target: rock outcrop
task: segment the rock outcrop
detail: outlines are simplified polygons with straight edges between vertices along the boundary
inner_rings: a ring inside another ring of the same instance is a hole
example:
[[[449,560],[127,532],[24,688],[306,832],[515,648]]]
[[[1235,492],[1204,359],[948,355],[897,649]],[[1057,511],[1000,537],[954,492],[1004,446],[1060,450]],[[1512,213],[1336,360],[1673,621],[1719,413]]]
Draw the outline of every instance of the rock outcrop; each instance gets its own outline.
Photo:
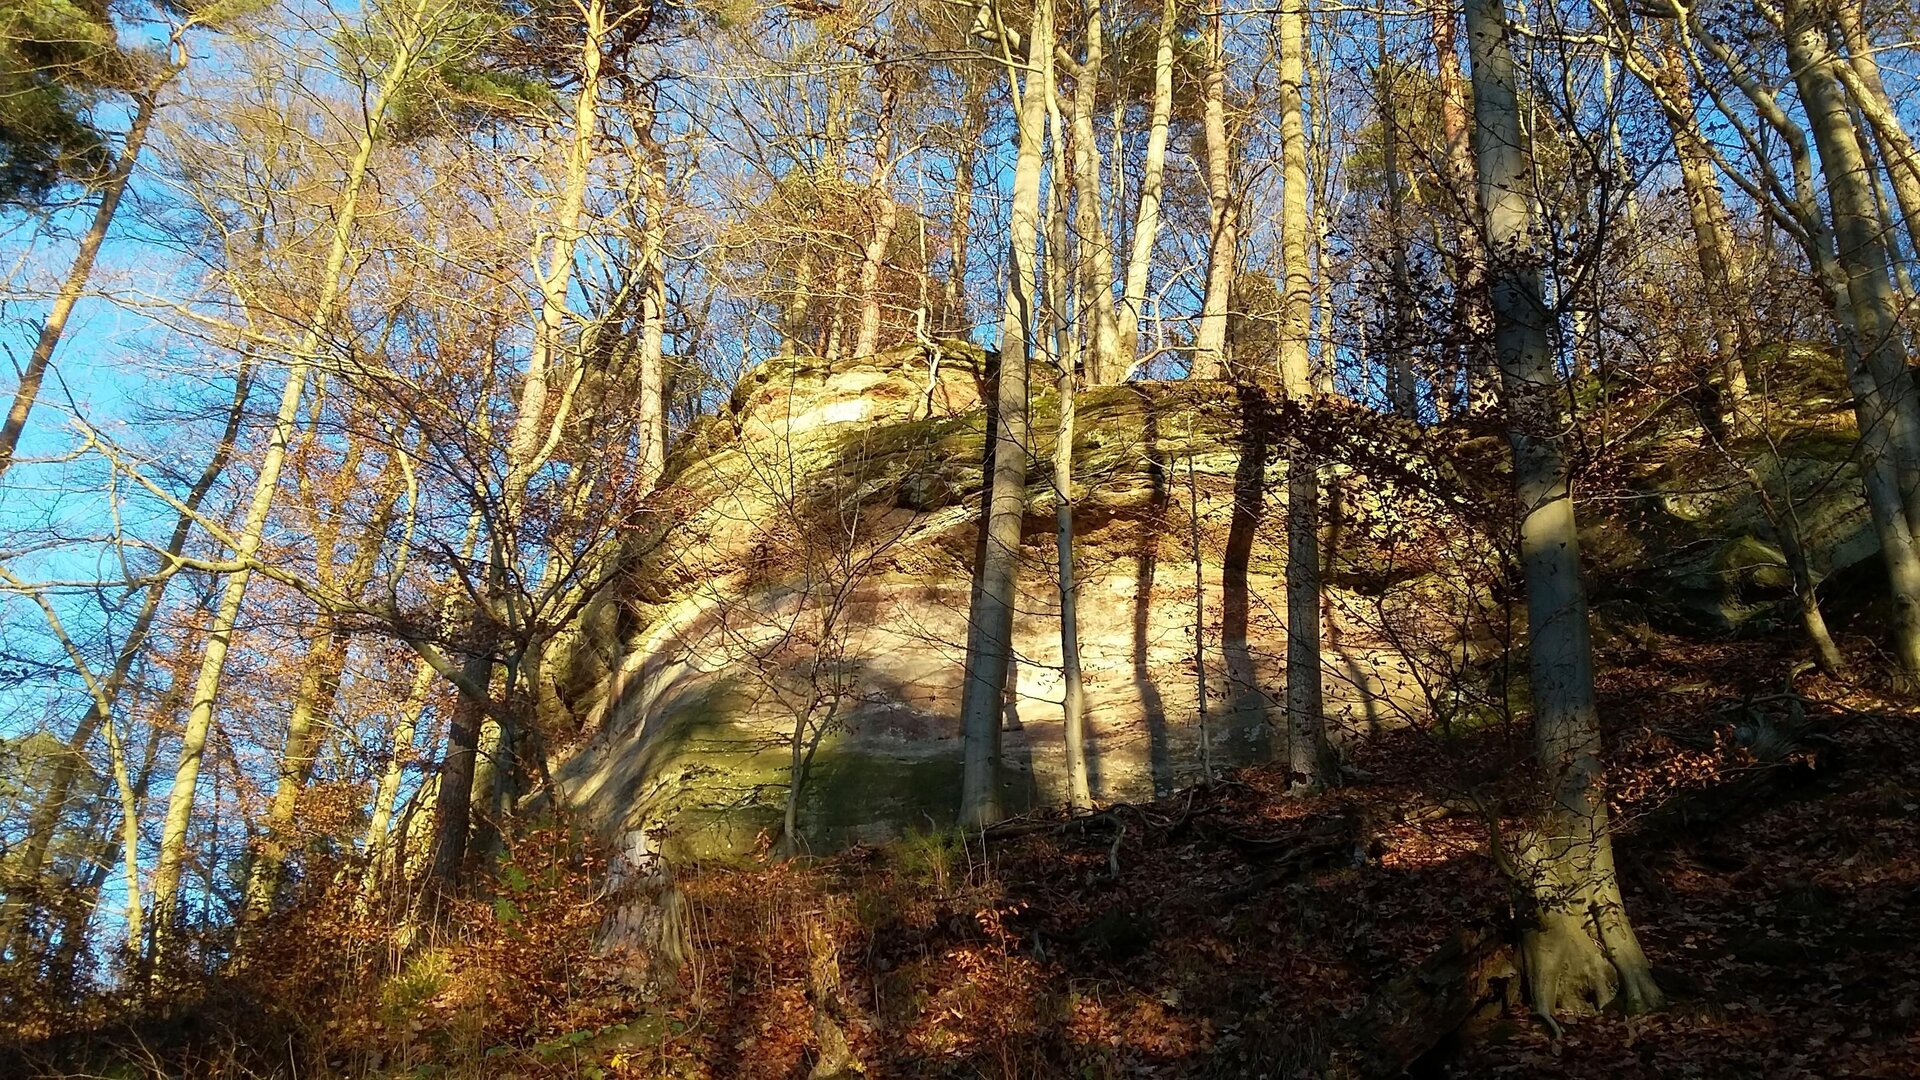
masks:
[[[1622,426],[1611,454],[1621,473],[1589,485],[1583,536],[1589,571],[1600,589],[1672,629],[1723,635],[1764,633],[1793,622],[1793,582],[1780,533],[1783,526],[1795,529],[1815,580],[1839,608],[1857,608],[1884,591],[1877,536],[1872,529],[1858,465],[1858,432],[1840,359],[1824,346],[1792,342],[1756,350],[1754,396],[1733,428],[1703,425],[1696,409],[1683,399],[1646,394],[1637,423]]]
[[[974,346],[952,344],[826,366],[809,359],[776,358],[743,380],[727,416],[684,439],[650,519],[637,523],[622,554],[620,586],[589,610],[558,673],[558,697],[583,733],[553,768],[568,803],[611,839],[666,826],[668,850],[695,853],[747,847],[779,820],[799,723],[809,763],[799,819],[807,843],[822,848],[950,822],[959,798],[958,709],[986,424],[982,396],[987,358]],[[1076,490],[1082,638],[1094,789],[1100,799],[1139,799],[1284,749],[1284,469],[1274,438],[1230,384],[1192,381],[1093,388],[1077,398]],[[1432,713],[1435,689],[1460,670],[1483,596],[1453,563],[1473,537],[1420,485],[1355,471],[1327,457],[1346,497],[1328,526],[1327,707],[1351,737]],[[1036,398],[1028,544],[1004,732],[1008,805],[1063,801],[1057,598],[1052,584],[1051,397]]]
[[[797,748],[806,766],[799,818],[804,841],[819,849],[949,822],[957,804],[960,748],[957,723],[986,426],[987,356],[971,344],[949,343],[833,365],[809,358],[771,359],[742,380],[726,413],[683,437],[652,510],[625,532],[617,586],[593,604],[561,651],[547,703],[578,736],[552,763],[559,790],[588,823],[611,839],[652,850],[654,829],[682,853],[748,848],[778,823]],[[1428,433],[1357,406],[1278,407],[1223,383],[1191,381],[1091,388],[1079,396],[1075,457],[1081,620],[1094,788],[1099,799],[1139,799],[1284,750],[1284,444],[1306,439],[1327,469],[1325,676],[1328,710],[1347,739],[1417,721],[1431,733],[1505,716],[1521,686],[1488,659],[1523,637],[1523,617],[1502,551],[1504,439],[1465,430]],[[1793,511],[1820,578],[1869,577],[1877,554],[1859,491],[1852,420],[1836,360],[1808,345],[1766,368],[1794,372],[1794,385],[1771,385],[1768,411],[1735,432],[1711,432],[1682,399],[1649,397],[1642,419],[1608,450],[1616,469],[1582,487],[1588,572],[1604,623],[1652,617],[1726,635],[1777,626],[1792,594],[1777,529],[1754,492],[1757,481]],[[1050,469],[1056,402],[1035,396],[1029,527],[1005,728],[1007,805],[1064,801]]]

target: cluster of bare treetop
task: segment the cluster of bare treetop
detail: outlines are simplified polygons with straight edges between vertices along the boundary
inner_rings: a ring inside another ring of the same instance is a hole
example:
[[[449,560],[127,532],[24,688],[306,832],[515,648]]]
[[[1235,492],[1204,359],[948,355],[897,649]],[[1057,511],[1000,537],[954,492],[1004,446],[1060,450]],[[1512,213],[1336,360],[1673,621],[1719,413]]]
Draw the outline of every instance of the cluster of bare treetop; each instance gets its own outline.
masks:
[[[1765,417],[1771,341],[1818,341],[1843,358],[1859,423],[1858,458],[1893,600],[1887,638],[1902,674],[1920,678],[1920,412],[1909,371],[1911,259],[1920,246],[1920,160],[1895,102],[1914,11],[1844,0],[1501,3],[1211,5],[1031,0],[998,4],[600,0],[158,0],[126,9],[0,0],[0,171],[9,222],[8,333],[21,341],[18,388],[0,440],[8,674],[0,938],[9,960],[53,978],[110,952],[168,963],[271,915],[308,850],[340,855],[372,897],[470,888],[496,848],[499,811],[543,784],[552,646],[606,585],[622,527],[646,511],[673,443],[749,363],[780,352],[846,358],[957,335],[992,344],[998,357],[965,695],[965,823],[992,822],[1035,376],[1054,379],[1068,448],[1076,387],[1155,377],[1224,379],[1309,406],[1334,394],[1427,424],[1472,416],[1510,431],[1544,822],[1513,872],[1533,899],[1525,955],[1541,1014],[1617,992],[1637,1008],[1660,1000],[1613,879],[1569,461],[1597,410],[1571,415],[1569,389],[1599,378],[1687,395],[1732,440]],[[1319,685],[1319,470],[1296,446],[1286,480],[1289,767],[1307,788],[1332,781]],[[1087,804],[1075,642],[1071,453],[1053,458],[1072,799]],[[1758,480],[1821,662],[1837,670],[1789,493]]]

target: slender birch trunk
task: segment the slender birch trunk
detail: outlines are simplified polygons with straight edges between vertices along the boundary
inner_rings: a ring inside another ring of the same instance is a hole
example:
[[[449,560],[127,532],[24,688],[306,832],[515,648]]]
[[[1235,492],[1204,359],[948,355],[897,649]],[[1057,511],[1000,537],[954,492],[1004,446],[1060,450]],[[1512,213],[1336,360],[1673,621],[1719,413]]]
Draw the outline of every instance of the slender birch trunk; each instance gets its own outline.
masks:
[[[1289,448],[1288,475],[1286,596],[1288,616],[1287,701],[1290,787],[1298,791],[1314,790],[1332,780],[1322,687],[1319,522],[1320,492],[1317,461],[1297,437]],[[1284,0],[1277,17],[1279,94],[1283,190],[1281,232],[1283,270],[1278,365],[1282,390],[1290,400],[1304,405],[1316,395],[1311,356],[1312,286],[1309,249],[1308,164],[1307,132],[1303,123],[1307,0]]]
[[[1586,600],[1580,576],[1580,550],[1565,452],[1561,388],[1548,330],[1530,187],[1530,151],[1522,132],[1504,0],[1470,0],[1466,8],[1477,122],[1473,138],[1489,245],[1497,354],[1507,401],[1527,595],[1535,751],[1551,792],[1538,839],[1523,855],[1530,907],[1523,923],[1523,966],[1534,1011],[1543,1017],[1605,1005],[1618,994],[1631,1012],[1657,1007],[1663,1000],[1627,917],[1614,867],[1603,778]]]
[[[1131,252],[1126,270],[1119,324],[1121,358],[1130,365],[1138,363],[1139,332],[1149,281],[1149,271],[1160,228],[1165,166],[1173,98],[1175,40],[1179,16],[1174,0],[1165,0],[1156,36],[1156,52],[1149,135],[1140,194],[1132,232]]]
[[[1051,178],[1047,195],[1046,265],[1053,330],[1052,359],[1057,370],[1056,393],[1059,416],[1052,457],[1052,476],[1056,505],[1056,583],[1060,608],[1061,669],[1063,688],[1063,736],[1069,808],[1078,811],[1092,809],[1085,742],[1084,689],[1078,634],[1077,599],[1074,570],[1073,448],[1075,428],[1075,371],[1085,353],[1077,339],[1090,311],[1112,308],[1080,290],[1079,305],[1070,312],[1068,299],[1076,283],[1086,284],[1087,242],[1083,234],[1077,260],[1069,258],[1066,223],[1069,186],[1063,145],[1066,125],[1060,116],[1054,66],[1046,66],[1049,117],[1053,149]],[[1083,216],[1086,208],[1083,202],[1075,210]]]
[[[875,169],[869,191],[873,209],[872,230],[863,250],[859,281],[861,309],[854,354],[859,357],[872,356],[877,350],[882,318],[881,275],[897,224],[899,206],[889,190],[889,178],[892,168],[893,136],[898,88],[895,77],[883,68],[880,73],[880,103],[876,132]]]
[[[1076,810],[1092,809],[1086,737],[1083,675],[1078,636],[1077,587],[1074,560],[1074,512],[1072,451],[1075,434],[1075,379],[1070,367],[1062,366],[1056,381],[1060,415],[1053,462],[1056,503],[1056,546],[1058,566],[1057,583],[1060,603],[1063,694],[1063,717],[1069,806]]]
[[[1214,782],[1214,770],[1206,650],[1205,569],[1201,544],[1200,511],[1192,420],[1189,414],[1187,436],[1187,483],[1189,556],[1193,567],[1194,606],[1192,659],[1195,679],[1196,707],[1202,783],[1209,786]]]
[[[139,876],[140,814],[154,773],[164,726],[150,723],[138,773],[129,768],[123,739],[117,734],[118,724],[103,724],[109,743],[109,751],[119,759],[110,763],[120,798],[121,819],[117,837],[103,837],[94,860],[95,869],[80,888],[88,900],[77,914],[70,916],[62,930],[62,952],[75,957],[84,946],[92,914],[99,908],[99,891],[111,874],[116,852],[126,894],[124,939],[130,951],[137,954],[145,940],[147,924],[143,916],[142,893]],[[177,681],[170,686],[158,708],[150,712],[157,717],[171,714],[177,707],[186,682],[183,672],[175,671]],[[203,623],[189,625],[182,656],[190,655]]]
[[[137,950],[143,935],[142,904],[139,870],[140,818],[141,793],[136,787],[129,770],[124,746],[118,729],[109,716],[104,726],[104,732],[109,748],[111,770],[120,800],[120,851],[123,880],[126,896],[126,939],[129,950]]]
[[[1828,628],[1818,600],[1818,585],[1802,541],[1802,529],[1794,503],[1791,482],[1782,484],[1784,499],[1776,501],[1764,477],[1755,469],[1747,468],[1747,478],[1781,543],[1782,554],[1793,582],[1796,608],[1820,670],[1832,677],[1846,679],[1849,675],[1847,664]]]
[[[1008,75],[1017,103],[1018,147],[1011,202],[1009,278],[1005,294],[1000,340],[991,473],[987,494],[986,521],[971,612],[961,719],[965,746],[960,820],[966,826],[984,826],[1002,817],[999,787],[1000,733],[1010,655],[1021,529],[1025,509],[1027,452],[1030,439],[1028,384],[1047,80],[1052,60],[1052,0],[1036,0],[1027,53],[1040,70],[1021,94],[1016,67],[1008,60]]]
[[[1236,268],[1238,201],[1232,178],[1232,150],[1226,113],[1225,90],[1228,60],[1225,39],[1225,12],[1216,10],[1206,17],[1204,36],[1206,67],[1203,82],[1203,121],[1206,175],[1210,216],[1208,268],[1191,372],[1194,378],[1219,379],[1228,375],[1230,359],[1227,349],[1228,315]]]
[[[666,314],[665,251],[668,192],[664,149],[653,136],[654,104],[650,101],[643,134],[640,173],[645,218],[640,251],[643,277],[639,418],[641,430],[641,463],[644,488],[655,486],[664,474],[667,436],[665,389],[664,331]]]
[[[1131,357],[1123,359],[1119,320],[1114,305],[1114,251],[1101,200],[1101,157],[1094,127],[1097,90],[1104,59],[1104,28],[1101,3],[1087,3],[1083,56],[1076,70],[1072,105],[1072,162],[1075,199],[1075,226],[1078,236],[1081,322],[1086,328],[1087,347],[1083,354],[1082,376],[1089,385],[1102,385],[1119,376]]]
[[[1059,108],[1056,64],[1047,67],[1047,121],[1051,155],[1047,158],[1048,182],[1042,196],[1041,215],[1044,222],[1044,301],[1049,323],[1046,350],[1049,362],[1057,369],[1079,371],[1081,359],[1076,289],[1080,277],[1069,245],[1067,222],[1069,190],[1065,145],[1066,124]]]
[[[384,132],[387,108],[423,54],[431,32],[424,22],[428,0],[418,0],[372,99],[347,172],[316,299],[292,356],[283,393],[262,458],[249,508],[235,539],[234,565],[215,610],[183,733],[153,881],[154,962],[166,959],[176,922],[179,887],[198,777],[218,701],[225,665],[250,580],[252,563],[262,542],[311,367],[318,358],[324,338],[331,330],[361,200],[375,150]]]

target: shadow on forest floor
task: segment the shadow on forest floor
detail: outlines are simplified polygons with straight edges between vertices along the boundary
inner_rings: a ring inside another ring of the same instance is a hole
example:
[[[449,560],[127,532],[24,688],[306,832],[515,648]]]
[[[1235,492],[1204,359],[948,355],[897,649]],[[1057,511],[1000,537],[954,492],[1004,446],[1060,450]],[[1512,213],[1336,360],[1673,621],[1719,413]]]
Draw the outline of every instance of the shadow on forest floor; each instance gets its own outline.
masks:
[[[1508,892],[1486,853],[1484,821],[1436,810],[1447,777],[1481,776],[1496,797],[1526,739],[1499,728],[1444,744],[1411,728],[1376,739],[1355,751],[1368,775],[1421,780],[1351,787],[1309,799],[1286,798],[1280,769],[1250,767],[1223,783],[1073,821],[1042,813],[1007,824],[985,839],[935,832],[810,863],[695,868],[682,879],[693,953],[676,989],[645,1004],[580,955],[540,1016],[487,1016],[461,1056],[436,1056],[436,1031],[457,1021],[428,1001],[405,1025],[417,1053],[369,1049],[393,1033],[329,1027],[354,1049],[313,1047],[298,1075],[666,1076],[798,1080],[812,1069],[822,960],[838,964],[837,1016],[868,1077],[1351,1077],[1375,1075],[1369,1002],[1467,926],[1502,927]],[[1581,1018],[1556,1042],[1518,1006],[1481,1017],[1423,1057],[1416,1075],[1607,1077],[1893,1077],[1920,1075],[1920,713],[1816,680],[1803,680],[1800,696],[1776,692],[1789,659],[1772,644],[1670,644],[1602,670],[1619,857],[1631,915],[1672,1003],[1655,1016]],[[286,1074],[286,1048],[259,1054],[260,1072]]]

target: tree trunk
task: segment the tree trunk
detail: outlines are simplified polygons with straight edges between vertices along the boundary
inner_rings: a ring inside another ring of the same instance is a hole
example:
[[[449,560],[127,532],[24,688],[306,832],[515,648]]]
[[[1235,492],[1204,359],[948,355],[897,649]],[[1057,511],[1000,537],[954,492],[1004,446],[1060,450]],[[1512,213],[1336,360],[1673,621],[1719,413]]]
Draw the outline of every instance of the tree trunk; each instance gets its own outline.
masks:
[[[219,695],[224,669],[251,575],[251,565],[261,545],[309,373],[332,323],[342,289],[342,279],[373,154],[385,126],[387,108],[427,45],[425,29],[419,22],[425,0],[414,11],[414,23],[390,59],[371,103],[347,172],[316,297],[292,357],[283,393],[260,465],[249,508],[236,537],[235,564],[216,607],[185,725],[153,880],[154,962],[164,960],[175,926],[179,886],[198,776]]]
[[[1460,344],[1466,411],[1471,415],[1484,415],[1495,402],[1499,377],[1491,350],[1492,328],[1486,285],[1487,257],[1477,171],[1470,142],[1467,87],[1459,61],[1456,17],[1451,4],[1437,0],[1430,7],[1440,90],[1440,107],[1445,146],[1441,169],[1445,185],[1455,205],[1452,221],[1456,251],[1452,264],[1455,333]]]
[[[964,767],[960,820],[966,826],[984,826],[1002,817],[999,790],[1000,731],[1009,666],[1021,527],[1025,509],[1026,463],[1029,439],[1028,380],[1047,81],[1051,65],[1053,16],[1051,0],[1037,0],[1028,47],[1041,70],[1020,94],[1015,67],[1007,64],[1017,102],[1018,149],[1012,189],[1009,274],[1001,328],[991,471],[987,492],[985,540],[975,572],[977,585],[971,611],[962,712]]]
[[[74,309],[85,290],[99,252],[126,191],[152,121],[159,93],[182,68],[177,64],[169,64],[161,78],[135,95],[133,115],[119,154],[103,186],[94,215],[36,339],[0,433],[0,478],[10,469],[22,433],[50,363]]]
[[[139,871],[140,809],[143,793],[136,785],[129,772],[125,750],[120,734],[109,713],[103,729],[109,747],[110,765],[120,802],[120,853],[126,899],[126,940],[129,951],[138,951],[144,932],[141,907],[141,888]]]
[[[553,377],[561,371],[577,247],[584,236],[582,222],[595,156],[604,55],[608,29],[605,0],[592,0],[581,8],[584,21],[579,49],[580,76],[557,209],[549,229],[535,236],[534,247],[541,297],[535,320],[532,349],[504,452],[504,472],[490,530],[487,578],[473,615],[474,641],[460,673],[461,699],[451,719],[435,806],[433,853],[429,870],[435,889],[444,894],[457,887],[470,845],[475,773],[483,720],[491,718],[502,725],[502,746],[510,749],[518,733],[504,718],[489,711],[495,649],[508,642],[525,648],[532,628],[522,624],[521,606],[507,595],[521,540],[521,519],[532,478],[551,456],[567,426],[584,365],[576,361],[558,402],[548,406]],[[664,283],[655,266],[648,266],[643,286],[642,321],[640,466],[648,483],[659,477],[664,448],[658,438],[664,419],[652,389],[660,378]],[[656,159],[650,145],[642,149],[641,182],[653,211],[665,178],[647,169]],[[659,214],[650,213],[643,234],[643,266],[655,231],[664,227]],[[641,139],[650,143],[651,111]]]
[[[1920,423],[1903,335],[1898,323],[1899,309],[1869,185],[1874,181],[1836,76],[1840,67],[1818,22],[1797,2],[1785,8],[1787,50],[1828,186],[1834,246],[1826,277],[1846,339],[1855,404],[1863,442],[1863,463],[1870,505],[1887,567],[1895,611],[1895,650],[1905,677],[1920,680],[1920,561],[1916,561],[1914,531],[1920,523]]]
[[[1309,250],[1309,183],[1307,134],[1304,125],[1304,94],[1306,31],[1305,0],[1284,0],[1277,18],[1279,87],[1277,97],[1281,143],[1282,185],[1281,236],[1283,271],[1278,364],[1282,386],[1290,396],[1305,396],[1313,391],[1310,343],[1312,312],[1311,272]]]
[[[1133,227],[1130,257],[1126,270],[1119,324],[1121,357],[1128,365],[1137,364],[1140,323],[1149,283],[1149,272],[1160,226],[1166,154],[1173,98],[1175,37],[1178,26],[1178,10],[1173,0],[1165,0],[1156,36],[1156,53],[1150,125],[1141,190]]]
[[[1084,351],[1082,374],[1087,385],[1102,385],[1119,377],[1132,357],[1122,358],[1119,323],[1113,296],[1114,275],[1113,246],[1103,213],[1100,186],[1101,159],[1094,127],[1097,89],[1104,56],[1104,32],[1101,3],[1087,4],[1084,55],[1076,72],[1072,111],[1072,148],[1076,230],[1078,234],[1081,320],[1087,327],[1088,348]]]
[[[1748,469],[1748,477],[1777,536],[1794,585],[1796,607],[1820,670],[1832,677],[1843,679],[1848,677],[1847,665],[1827,626],[1819,604],[1816,580],[1802,542],[1802,530],[1792,500],[1791,484],[1783,484],[1785,505],[1775,501],[1757,470]]]
[[[1873,192],[1878,182],[1838,81],[1845,67],[1829,48],[1824,29],[1803,3],[1787,5],[1787,47],[1827,184],[1833,225],[1834,255],[1844,278],[1844,299],[1852,309],[1858,346],[1891,411],[1890,419],[1902,457],[1900,482],[1910,529],[1920,530],[1920,503],[1914,486],[1920,483],[1920,415],[1898,318],[1900,308]]]
[[[319,327],[330,320],[357,196],[368,152],[356,157],[355,170],[335,232],[335,240],[322,283],[322,300],[292,364],[256,480],[250,506],[236,538],[234,571],[229,575],[215,611],[185,723],[153,881],[154,961],[165,960],[175,927],[180,879],[187,856],[187,844],[196,786],[219,695],[226,662],[251,575],[251,565],[261,546],[313,357],[320,343]],[[362,139],[363,151],[371,152],[371,137]]]
[[[949,237],[950,258],[948,275],[945,283],[946,321],[943,325],[947,334],[967,337],[971,335],[972,327],[966,278],[969,266],[969,244],[976,160],[981,135],[986,125],[987,105],[984,93],[973,93],[968,101],[959,132],[959,149],[956,156],[954,202]]]
[[[431,665],[420,661],[412,686],[396,717],[389,739],[390,756],[383,769],[372,800],[368,826],[362,846],[366,867],[362,888],[363,908],[382,880],[382,865],[388,845],[394,807],[408,762],[412,757],[419,721],[425,710],[434,675]]]
[[[861,311],[854,353],[858,357],[872,356],[877,350],[882,317],[881,274],[897,223],[899,208],[889,189],[888,179],[892,168],[892,139],[897,91],[895,79],[884,67],[880,72],[880,105],[876,135],[875,170],[870,190],[873,207],[872,231],[864,247],[859,280]]]
[[[1677,34],[1663,29],[1660,103],[1674,144],[1694,234],[1696,258],[1707,293],[1710,317],[1724,382],[1727,411],[1735,421],[1748,392],[1744,361],[1745,345],[1738,308],[1742,291],[1736,271],[1738,256],[1711,153],[1694,111],[1692,90]]]
[[[158,578],[148,585],[139,610],[124,639],[101,691],[79,722],[62,755],[55,761],[45,798],[33,809],[20,844],[10,853],[5,903],[0,905],[0,948],[7,946],[26,913],[26,894],[40,878],[48,851],[84,760],[85,749],[110,715],[111,704],[117,702],[146,645],[149,634],[207,495],[230,461],[252,388],[253,368],[250,358],[241,364],[222,432],[213,454],[187,494],[164,551],[166,555]]]
[[[1322,673],[1320,547],[1319,542],[1320,486],[1314,459],[1296,440],[1288,466],[1286,599],[1287,603],[1287,703],[1290,789],[1298,794],[1314,791],[1337,779],[1325,716]]]
[[[1326,732],[1321,671],[1321,611],[1318,520],[1320,495],[1317,463],[1302,441],[1294,438],[1288,451],[1288,554],[1286,572],[1288,623],[1287,699],[1290,787],[1297,791],[1315,790],[1327,782],[1330,747]],[[1312,294],[1309,258],[1308,149],[1303,117],[1306,37],[1305,0],[1284,0],[1277,18],[1279,93],[1282,169],[1282,256],[1284,277],[1277,363],[1285,395],[1299,406],[1311,402],[1315,393],[1310,348]]]
[[[456,702],[450,718],[434,805],[433,838],[427,876],[437,890],[450,891],[459,884],[467,855],[472,821],[472,807],[478,753],[485,717],[484,700],[477,700],[473,692],[463,692]],[[481,651],[468,658],[462,670],[463,679],[480,694],[486,694],[491,682],[493,665],[491,654]],[[476,631],[484,618],[476,616]]]
[[[287,733],[262,838],[251,865],[245,893],[244,918],[254,922],[269,914],[281,881],[300,796],[308,782],[324,728],[337,698],[354,632],[324,610],[318,616],[318,632],[306,660],[289,715]],[[398,489],[392,489],[358,538],[342,591],[347,598],[358,599],[372,578],[398,499]],[[336,529],[316,530],[315,558],[323,582],[330,583]]]
[[[1189,525],[1189,556],[1193,567],[1194,613],[1192,628],[1194,649],[1192,658],[1195,681],[1197,721],[1202,783],[1210,786],[1214,780],[1212,737],[1209,708],[1208,675],[1205,646],[1206,632],[1205,579],[1200,524],[1200,510],[1192,426],[1190,417],[1187,434],[1187,466]]]
[[[491,865],[504,849],[504,825],[517,803],[521,785],[523,756],[521,749],[526,736],[524,727],[512,722],[510,714],[491,710],[483,720],[476,758],[470,808],[471,822],[468,853],[483,865]],[[513,667],[504,667],[504,698],[515,700]]]
[[[1396,414],[1418,420],[1418,386],[1409,333],[1411,296],[1404,205],[1405,197],[1400,150],[1400,119],[1397,106],[1397,89],[1392,73],[1384,16],[1380,16],[1378,40],[1381,58],[1377,65],[1377,93],[1381,114],[1383,163],[1389,243],[1389,295],[1385,344],[1389,400]]]
[[[866,1069],[853,1052],[845,1031],[846,1006],[843,1000],[841,975],[837,957],[838,947],[823,916],[812,914],[805,916],[805,939],[808,955],[808,973],[806,996],[812,1011],[812,1028],[818,1055],[807,1076],[807,1080],[856,1080],[866,1075]]]
[[[1080,328],[1070,316],[1068,297],[1075,284],[1087,284],[1087,243],[1083,233],[1077,261],[1069,256],[1066,234],[1066,202],[1069,191],[1064,147],[1065,125],[1059,114],[1055,69],[1046,65],[1049,121],[1054,152],[1046,203],[1046,266],[1053,331],[1052,359],[1057,371],[1056,392],[1059,415],[1052,458],[1056,511],[1056,583],[1060,606],[1063,697],[1063,737],[1070,810],[1091,810],[1084,726],[1084,692],[1078,638],[1077,599],[1074,573],[1073,474],[1072,456],[1075,426],[1075,372],[1084,354],[1077,337]],[[1083,324],[1088,313],[1111,308],[1081,290],[1077,310]],[[1083,220],[1087,209],[1084,201],[1075,208]]]
[[[298,801],[310,775],[320,742],[319,727],[324,725],[336,698],[352,634],[339,628],[323,615],[319,634],[309,652],[288,719],[288,730],[263,831],[248,871],[243,918],[255,923],[269,914],[276,897],[289,851]]]
[[[1902,124],[1885,89],[1859,0],[1832,0],[1832,15],[1848,54],[1837,72],[1870,127],[1881,152],[1915,254],[1920,254],[1920,153]]]
[[[1520,522],[1520,546],[1526,582],[1535,750],[1550,791],[1538,842],[1530,845],[1520,871],[1529,902],[1524,911],[1522,954],[1533,1010],[1544,1017],[1606,1004],[1619,993],[1630,1012],[1654,1008],[1662,999],[1627,917],[1614,867],[1602,773],[1586,601],[1581,580],[1578,536],[1562,440],[1566,421],[1559,404],[1561,388],[1549,337],[1530,191],[1530,149],[1523,139],[1504,0],[1470,0],[1466,8],[1477,122],[1473,136],[1489,248],[1496,347],[1506,399]]]
[[[94,914],[101,910],[100,891],[111,873],[117,849],[126,895],[126,922],[124,939],[131,953],[137,955],[146,938],[146,923],[142,913],[139,875],[140,813],[149,788],[165,727],[150,723],[138,773],[126,768],[124,743],[118,750],[111,749],[111,743],[120,741],[109,721],[107,727],[111,752],[119,759],[112,764],[120,796],[121,814],[118,837],[103,837],[92,861],[93,871],[81,885],[82,896],[78,911],[69,916],[61,930],[61,952],[76,958],[89,940],[87,928]],[[178,696],[171,686],[152,716],[166,716],[178,707]],[[189,623],[181,656],[188,656],[204,622]],[[184,693],[185,676],[180,672],[178,686]]]
[[[1062,365],[1056,382],[1060,417],[1053,457],[1053,479],[1056,495],[1056,543],[1058,570],[1057,583],[1060,603],[1063,694],[1063,719],[1069,806],[1076,811],[1092,809],[1084,713],[1084,692],[1078,635],[1077,590],[1074,563],[1074,517],[1072,452],[1075,433],[1075,379],[1070,367]]]
[[[1067,219],[1069,192],[1066,157],[1066,125],[1059,108],[1056,65],[1047,66],[1047,124],[1052,153],[1047,163],[1048,181],[1042,196],[1041,215],[1044,221],[1044,301],[1048,317],[1050,340],[1047,350],[1049,360],[1057,370],[1078,371],[1081,365],[1081,352],[1074,295],[1081,277],[1068,241]]]
[[[1870,125],[1859,109],[1850,102],[1849,114],[1857,131],[1861,132],[1861,149],[1872,179],[1870,187],[1880,225],[1879,233],[1885,246],[1892,277],[1903,310],[1911,305],[1916,295],[1914,282],[1901,249],[1901,234],[1895,212],[1888,200],[1886,187],[1879,182],[1884,165],[1879,156],[1885,150],[1883,141],[1870,137]]]
[[[809,340],[812,312],[815,263],[810,244],[803,239],[798,263],[794,271],[792,286],[782,313],[781,355],[788,356],[800,355],[817,350],[817,344]]]
[[[1235,277],[1238,205],[1232,177],[1232,151],[1226,114],[1225,89],[1228,60],[1225,45],[1225,12],[1216,10],[1205,17],[1204,45],[1206,52],[1206,67],[1203,84],[1203,120],[1206,175],[1210,218],[1208,269],[1191,370],[1193,378],[1223,379],[1228,370],[1227,336],[1229,305]]]
[[[642,137],[642,160],[639,166],[645,217],[641,241],[642,298],[639,415],[642,488],[653,488],[664,474],[667,439],[664,340],[666,309],[665,258],[667,190],[665,149],[653,138],[653,104],[650,99]],[[802,281],[797,285],[802,326],[806,317],[807,270],[811,267],[810,259],[803,267]]]

